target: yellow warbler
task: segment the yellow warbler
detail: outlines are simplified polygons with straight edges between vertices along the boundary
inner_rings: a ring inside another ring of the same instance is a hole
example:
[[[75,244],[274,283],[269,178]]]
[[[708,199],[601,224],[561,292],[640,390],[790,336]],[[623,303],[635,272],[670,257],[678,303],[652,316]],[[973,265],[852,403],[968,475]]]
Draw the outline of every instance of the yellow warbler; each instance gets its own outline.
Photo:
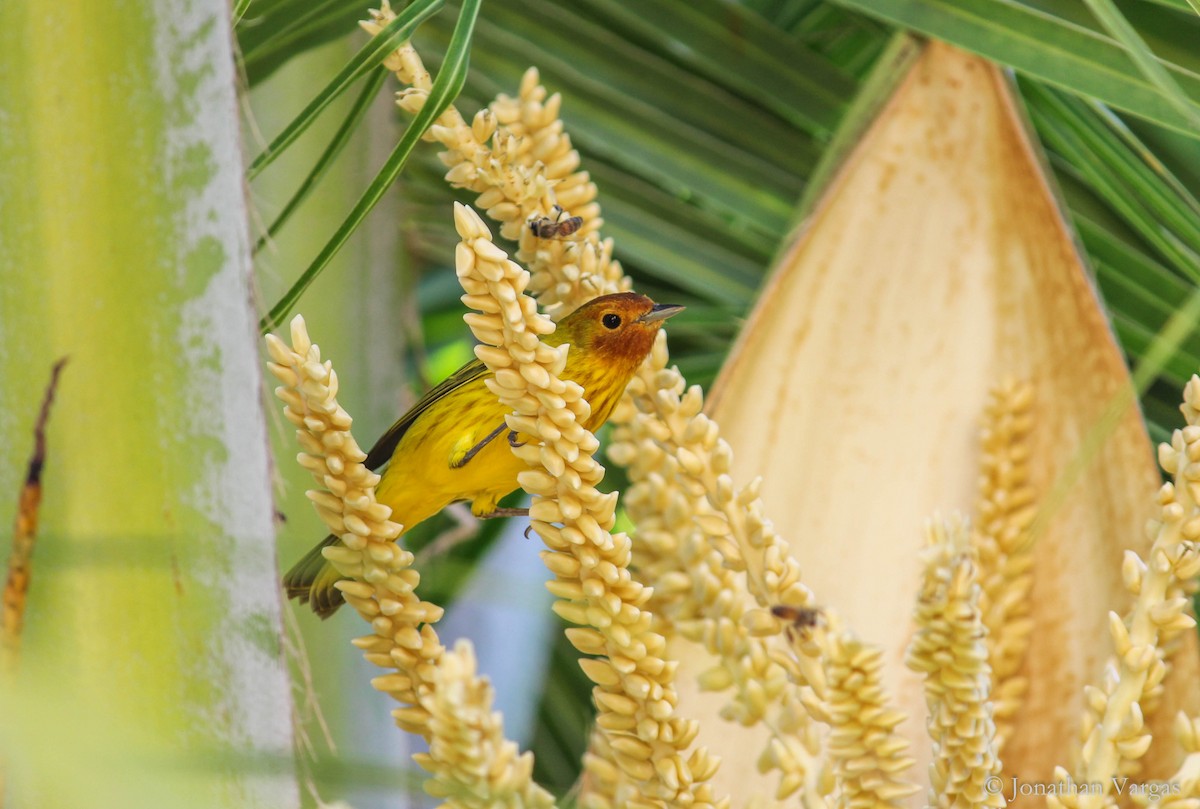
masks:
[[[431,390],[378,440],[364,462],[372,470],[387,464],[376,491],[378,500],[392,508],[394,520],[409,529],[456,501],[470,501],[473,514],[483,517],[514,513],[497,511],[497,502],[517,487],[517,475],[528,466],[513,454],[509,444],[532,440],[530,436],[510,434],[504,420],[508,412],[484,383],[493,376],[479,360],[471,361]],[[562,378],[579,383],[592,410],[583,426],[594,432],[607,420],[639,365],[650,350],[663,321],[683,310],[683,306],[657,303],[633,292],[598,297],[566,316],[544,340],[551,345],[571,344]],[[334,584],[341,578],[322,555],[323,548],[341,543],[333,534],[307,553],[283,578],[288,597],[306,600],[317,615],[328,618],[344,601]]]

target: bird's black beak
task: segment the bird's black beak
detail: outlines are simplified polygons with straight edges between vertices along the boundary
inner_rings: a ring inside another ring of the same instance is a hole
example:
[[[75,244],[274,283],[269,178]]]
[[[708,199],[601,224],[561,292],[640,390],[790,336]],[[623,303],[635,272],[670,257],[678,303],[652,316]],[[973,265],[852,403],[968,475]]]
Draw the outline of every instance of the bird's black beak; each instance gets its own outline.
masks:
[[[674,304],[655,304],[649,312],[636,319],[638,323],[653,323],[663,321],[683,311],[686,307]]]

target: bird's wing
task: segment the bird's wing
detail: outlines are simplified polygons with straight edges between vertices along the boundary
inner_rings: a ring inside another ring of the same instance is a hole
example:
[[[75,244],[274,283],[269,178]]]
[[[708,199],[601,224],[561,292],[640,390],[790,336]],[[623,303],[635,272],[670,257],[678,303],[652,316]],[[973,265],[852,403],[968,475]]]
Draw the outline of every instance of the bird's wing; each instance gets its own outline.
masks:
[[[375,471],[390,459],[402,437],[422,413],[434,404],[455,390],[491,373],[477,358],[468,363],[427,392],[421,399],[380,437],[367,455],[364,466]]]

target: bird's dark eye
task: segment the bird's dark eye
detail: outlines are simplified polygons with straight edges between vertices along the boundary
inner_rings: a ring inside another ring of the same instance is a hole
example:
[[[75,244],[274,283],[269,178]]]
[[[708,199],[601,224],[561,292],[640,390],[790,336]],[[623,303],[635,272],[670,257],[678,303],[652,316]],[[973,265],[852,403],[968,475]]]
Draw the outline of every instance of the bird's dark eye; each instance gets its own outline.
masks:
[[[621,324],[621,318],[619,315],[612,313],[607,313],[602,318],[602,322],[605,327],[609,329],[617,329]]]

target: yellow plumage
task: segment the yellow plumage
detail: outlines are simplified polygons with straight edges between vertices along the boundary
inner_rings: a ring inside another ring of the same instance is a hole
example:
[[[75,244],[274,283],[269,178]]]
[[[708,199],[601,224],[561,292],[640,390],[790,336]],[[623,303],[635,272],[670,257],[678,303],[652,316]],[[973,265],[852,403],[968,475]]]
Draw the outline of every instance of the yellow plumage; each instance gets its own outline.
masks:
[[[392,508],[394,520],[409,529],[456,501],[469,501],[474,515],[485,516],[495,511],[497,502],[517,487],[517,475],[528,466],[513,454],[505,418],[508,413],[485,384],[492,374],[476,359],[431,390],[382,436],[367,456],[366,465],[374,470],[387,463],[376,492],[377,499]],[[562,376],[581,385],[592,412],[583,425],[593,432],[605,423],[643,358],[649,353],[662,322],[683,307],[655,304],[648,298],[630,292],[597,298],[568,315],[544,341],[552,345],[571,344]],[[283,579],[289,597],[305,600],[320,617],[331,615],[344,600],[334,586],[339,575],[322,557],[322,549],[341,541],[332,535],[307,553]],[[521,443],[532,439],[520,434],[511,438]]]

